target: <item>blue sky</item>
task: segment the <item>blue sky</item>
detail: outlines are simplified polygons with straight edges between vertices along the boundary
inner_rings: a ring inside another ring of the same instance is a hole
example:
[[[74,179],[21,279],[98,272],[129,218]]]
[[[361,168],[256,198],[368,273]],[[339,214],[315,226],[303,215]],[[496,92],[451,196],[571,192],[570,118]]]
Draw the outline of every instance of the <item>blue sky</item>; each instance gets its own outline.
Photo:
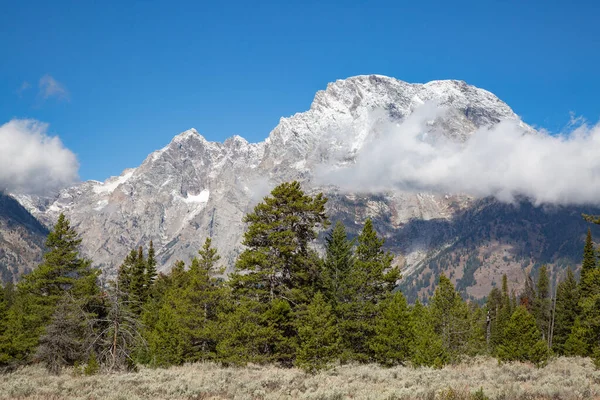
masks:
[[[438,79],[460,79],[494,92],[529,123],[559,132],[568,122],[571,111],[595,124],[599,118],[600,5],[593,1],[389,1],[312,1],[246,2],[88,1],[34,2],[24,1],[4,2],[0,16],[0,125],[14,118],[31,118],[50,123],[50,133],[58,135],[79,158],[81,179],[103,179],[139,164],[148,153],[165,145],[176,134],[193,126],[210,140],[221,141],[235,133],[257,142],[265,138],[281,117],[307,110],[316,91],[324,88],[328,82],[353,75],[379,73],[415,83]]]

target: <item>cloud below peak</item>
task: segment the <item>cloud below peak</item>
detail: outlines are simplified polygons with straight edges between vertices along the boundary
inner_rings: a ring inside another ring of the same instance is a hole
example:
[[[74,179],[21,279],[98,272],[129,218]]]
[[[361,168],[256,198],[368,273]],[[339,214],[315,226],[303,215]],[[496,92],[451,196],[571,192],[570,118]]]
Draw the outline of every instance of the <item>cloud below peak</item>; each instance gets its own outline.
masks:
[[[512,202],[519,197],[525,197],[537,204],[555,204],[559,205],[580,204],[600,204],[600,125],[592,126],[583,124],[573,127],[567,133],[555,135],[542,131],[537,132],[526,129],[520,121],[504,121],[490,128],[477,129],[465,142],[453,140],[431,126],[431,121],[443,117],[444,109],[423,106],[400,123],[389,121],[376,127],[378,134],[362,147],[351,164],[334,164],[322,165],[317,171],[316,176],[319,183],[336,185],[347,191],[386,191],[394,189],[405,191],[469,194],[478,197],[494,197],[501,201]]]

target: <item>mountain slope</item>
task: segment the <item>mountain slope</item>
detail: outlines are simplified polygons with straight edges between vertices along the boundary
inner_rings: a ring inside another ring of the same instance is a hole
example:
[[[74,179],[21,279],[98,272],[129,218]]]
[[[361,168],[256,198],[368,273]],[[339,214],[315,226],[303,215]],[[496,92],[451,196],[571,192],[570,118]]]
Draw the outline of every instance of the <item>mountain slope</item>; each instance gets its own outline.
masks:
[[[457,143],[465,142],[475,130],[506,120],[519,121],[514,112],[493,94],[460,81],[435,81],[424,84],[411,84],[387,77],[373,75],[354,77],[332,83],[316,94],[309,110],[281,120],[264,142],[251,144],[237,135],[221,143],[208,142],[194,128],[177,135],[166,147],[149,155],[142,164],[104,182],[89,181],[62,191],[54,198],[17,197],[43,223],[50,224],[64,211],[84,238],[84,253],[110,274],[114,272],[130,248],[152,241],[160,251],[158,255],[161,268],[166,271],[176,259],[189,260],[199,249],[205,237],[209,235],[230,267],[240,250],[243,215],[279,182],[295,179],[300,180],[308,191],[324,190],[330,199],[328,207],[333,219],[343,219],[352,230],[357,230],[367,217],[373,217],[380,232],[386,236],[389,247],[398,254],[397,263],[405,267],[405,276],[420,272],[434,252],[459,241],[462,233],[451,221],[471,208],[474,201],[471,197],[460,194],[417,193],[391,189],[382,193],[347,193],[332,185],[322,186],[316,173],[323,166],[336,167],[352,164],[362,148],[372,141],[376,141],[386,123],[404,120],[425,104],[435,104],[444,113],[438,113],[428,126],[430,136],[440,135]],[[448,235],[436,236],[437,223],[450,226]]]
[[[20,274],[30,271],[41,261],[44,248],[45,239],[49,231],[17,201],[12,197],[6,194],[0,193],[0,282],[14,281]]]

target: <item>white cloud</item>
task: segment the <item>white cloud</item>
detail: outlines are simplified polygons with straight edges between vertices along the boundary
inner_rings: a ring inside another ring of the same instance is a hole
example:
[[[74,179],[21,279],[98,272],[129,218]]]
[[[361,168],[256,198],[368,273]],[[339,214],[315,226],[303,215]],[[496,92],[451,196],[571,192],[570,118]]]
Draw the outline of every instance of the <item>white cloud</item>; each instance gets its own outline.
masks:
[[[504,121],[489,129],[479,129],[465,142],[450,140],[432,127],[431,122],[447,111],[427,103],[399,124],[389,121],[376,127],[377,137],[364,145],[357,155],[355,163],[348,165],[323,165],[317,171],[317,182],[324,184],[335,184],[348,191],[384,191],[393,189],[447,193],[465,193],[480,197],[493,196],[502,201],[511,202],[517,197],[524,196],[539,204],[600,204],[600,126],[579,125],[570,127],[571,131],[565,134],[551,135],[544,131],[535,132],[529,131],[518,121]]]
[[[76,157],[70,150],[66,148],[58,137],[52,137],[47,134],[48,125],[34,120],[13,120],[0,126],[0,190],[19,193],[40,194],[61,188],[78,180],[78,172],[79,165]]]
[[[29,82],[25,81],[24,81],[16,92],[19,97],[22,97],[23,93],[31,88],[31,84]]]
[[[45,100],[54,97],[60,100],[64,100],[68,101],[70,97],[69,93],[66,87],[50,75],[46,74],[39,81],[39,89],[38,96]]]

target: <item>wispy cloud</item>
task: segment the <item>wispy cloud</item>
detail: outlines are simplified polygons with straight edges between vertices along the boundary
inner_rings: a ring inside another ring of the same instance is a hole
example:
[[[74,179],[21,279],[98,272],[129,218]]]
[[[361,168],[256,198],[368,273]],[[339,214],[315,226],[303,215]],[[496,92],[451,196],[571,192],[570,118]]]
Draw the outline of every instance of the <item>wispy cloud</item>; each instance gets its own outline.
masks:
[[[400,123],[388,121],[369,128],[378,134],[361,148],[352,164],[336,162],[321,166],[316,173],[319,183],[336,185],[348,191],[386,191],[394,189],[444,193],[465,193],[480,197],[492,196],[502,201],[511,202],[523,195],[538,204],[600,204],[600,125],[589,126],[574,117],[566,133],[554,135],[542,130],[537,132],[526,129],[520,121],[504,121],[490,128],[483,128],[474,132],[466,142],[448,139],[442,132],[443,128],[433,129],[430,122],[444,116],[442,108],[425,105]]]
[[[21,84],[21,85],[16,91],[16,92],[19,97],[22,97],[24,92],[31,88],[31,84],[29,82],[25,81]]]
[[[46,100],[50,98],[55,98],[59,100],[70,101],[70,96],[69,92],[65,86],[50,75],[46,73],[39,81],[39,90],[38,95],[41,99]]]
[[[0,190],[19,193],[40,194],[61,188],[78,180],[78,171],[79,165],[75,154],[65,147],[58,137],[47,135],[48,125],[35,120],[16,120],[0,125]]]

